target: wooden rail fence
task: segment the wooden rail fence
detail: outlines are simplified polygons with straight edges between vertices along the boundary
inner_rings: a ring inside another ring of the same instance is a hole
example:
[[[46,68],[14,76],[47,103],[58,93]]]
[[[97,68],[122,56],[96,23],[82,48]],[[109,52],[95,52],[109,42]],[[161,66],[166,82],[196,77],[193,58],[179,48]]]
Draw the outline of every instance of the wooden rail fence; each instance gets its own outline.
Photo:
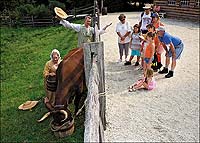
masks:
[[[16,19],[12,19],[11,17],[7,15],[8,16],[0,16],[0,20],[1,26],[8,26],[12,27],[18,25],[23,26],[36,27],[53,26],[58,25],[59,23],[59,21],[57,20],[52,16],[40,18],[37,18],[33,16],[25,16],[17,20]],[[87,15],[92,15],[94,9],[94,5],[86,5],[88,6],[77,7],[79,8],[75,7],[69,12],[71,12],[67,20],[71,21],[72,20],[75,18],[82,18],[86,16]]]
[[[3,26],[3,25],[12,27],[18,25],[24,26],[35,27],[53,26],[58,25],[59,23],[55,18],[51,17],[36,18],[33,16],[26,16],[18,20],[12,19],[8,16],[3,16],[5,17],[1,17],[1,26]]]

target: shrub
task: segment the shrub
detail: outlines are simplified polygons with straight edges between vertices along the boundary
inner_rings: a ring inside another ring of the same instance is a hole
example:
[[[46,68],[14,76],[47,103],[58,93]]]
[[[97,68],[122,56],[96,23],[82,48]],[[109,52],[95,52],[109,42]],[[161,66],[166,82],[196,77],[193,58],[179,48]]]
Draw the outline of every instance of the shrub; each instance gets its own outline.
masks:
[[[34,8],[32,16],[33,15],[35,17],[41,17],[39,18],[43,17],[46,17],[51,15],[50,11],[49,11],[48,7],[44,7],[46,6],[42,4],[40,5],[38,5],[38,6]]]
[[[17,7],[14,13],[16,13],[15,16],[16,17],[21,17],[19,18],[26,16],[42,17],[50,16],[51,15],[49,10],[48,7],[47,7],[43,4],[36,6],[35,6],[31,4],[25,4],[23,5],[19,5],[21,6]]]
[[[58,1],[50,0],[49,3],[49,9],[52,15],[55,15],[54,11],[54,7],[59,7],[65,11],[66,11],[65,6],[65,4]]]

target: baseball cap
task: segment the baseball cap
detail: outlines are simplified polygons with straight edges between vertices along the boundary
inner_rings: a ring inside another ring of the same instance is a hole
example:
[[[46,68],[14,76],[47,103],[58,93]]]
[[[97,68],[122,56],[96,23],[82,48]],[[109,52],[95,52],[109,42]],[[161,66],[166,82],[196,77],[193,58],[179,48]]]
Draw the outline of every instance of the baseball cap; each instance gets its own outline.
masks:
[[[165,31],[165,30],[164,26],[160,26],[155,30],[160,31]]]
[[[156,18],[154,17],[159,18],[159,14],[157,13],[153,13],[152,16],[152,18]]]

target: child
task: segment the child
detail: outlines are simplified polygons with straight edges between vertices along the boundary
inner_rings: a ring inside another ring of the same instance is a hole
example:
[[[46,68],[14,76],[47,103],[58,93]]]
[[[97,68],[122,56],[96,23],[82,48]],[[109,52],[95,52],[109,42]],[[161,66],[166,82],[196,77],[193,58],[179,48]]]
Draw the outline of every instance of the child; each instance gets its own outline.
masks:
[[[145,75],[144,79],[141,79],[139,80],[135,83],[129,87],[129,92],[131,92],[135,91],[139,89],[143,89],[142,88],[144,89],[151,90],[155,88],[156,87],[156,83],[153,77],[153,71],[154,73],[153,69],[149,68],[151,69],[147,69]]]
[[[164,25],[160,20],[159,14],[157,12],[153,14],[152,17],[152,23],[155,28],[156,29],[161,26],[165,26]]]
[[[159,40],[157,35],[156,34],[154,38],[155,48],[155,54],[154,59],[157,58],[157,64],[155,68],[154,66],[154,70],[156,71],[162,67],[161,60],[161,55],[164,50],[160,41],[161,40]],[[155,28],[156,27],[152,24],[148,24],[147,26],[148,32],[151,32],[156,33]]]
[[[138,66],[139,65],[140,53],[140,40],[139,36],[140,28],[138,24],[135,24],[133,27],[133,33],[131,35],[131,40],[129,44],[129,46],[131,50],[131,55],[128,62],[127,60],[124,64],[125,65],[131,65],[131,62],[135,55],[137,56],[137,60],[135,64],[135,66]]]
[[[147,44],[146,38],[146,34],[143,34],[139,36],[139,37],[141,41],[140,45],[141,45],[140,51],[141,55],[141,67],[138,69],[143,70],[144,62],[144,52],[146,48]]]
[[[147,69],[151,68],[151,65],[155,51],[155,47],[154,40],[153,41],[155,34],[151,32],[148,32],[147,35],[147,44],[146,48],[144,52],[144,63],[143,70],[145,74],[146,70]]]

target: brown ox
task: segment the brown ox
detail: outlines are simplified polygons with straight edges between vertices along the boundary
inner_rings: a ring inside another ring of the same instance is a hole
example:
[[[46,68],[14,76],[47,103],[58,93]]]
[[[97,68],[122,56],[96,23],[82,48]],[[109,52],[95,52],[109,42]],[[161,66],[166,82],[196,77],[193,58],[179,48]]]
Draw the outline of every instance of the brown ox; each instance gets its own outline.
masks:
[[[70,111],[68,108],[68,106],[72,101],[74,99],[75,110],[75,114],[78,110],[79,104],[83,91],[85,88],[85,82],[84,65],[84,61],[83,48],[76,48],[72,50],[67,54],[59,65],[57,71],[56,75],[57,81],[57,87],[55,97],[55,102],[54,109],[43,116],[38,122],[42,121],[51,114],[53,114],[54,123],[58,125],[60,125],[64,122],[69,121],[67,120],[72,120],[72,116]]]
[[[64,58],[62,62],[59,64],[56,75],[57,75],[57,83],[58,83],[56,92],[55,97],[55,103],[54,110],[57,111],[64,110],[65,114],[64,113],[65,117],[58,115],[61,112],[56,112],[53,116],[55,122],[58,123],[62,123],[60,122],[65,120],[63,119],[71,118],[71,114],[68,108],[68,106],[72,101],[74,98],[75,110],[75,114],[78,110],[79,102],[82,94],[85,87],[85,82],[84,65],[84,61],[83,48],[76,48],[72,50],[64,57]]]

